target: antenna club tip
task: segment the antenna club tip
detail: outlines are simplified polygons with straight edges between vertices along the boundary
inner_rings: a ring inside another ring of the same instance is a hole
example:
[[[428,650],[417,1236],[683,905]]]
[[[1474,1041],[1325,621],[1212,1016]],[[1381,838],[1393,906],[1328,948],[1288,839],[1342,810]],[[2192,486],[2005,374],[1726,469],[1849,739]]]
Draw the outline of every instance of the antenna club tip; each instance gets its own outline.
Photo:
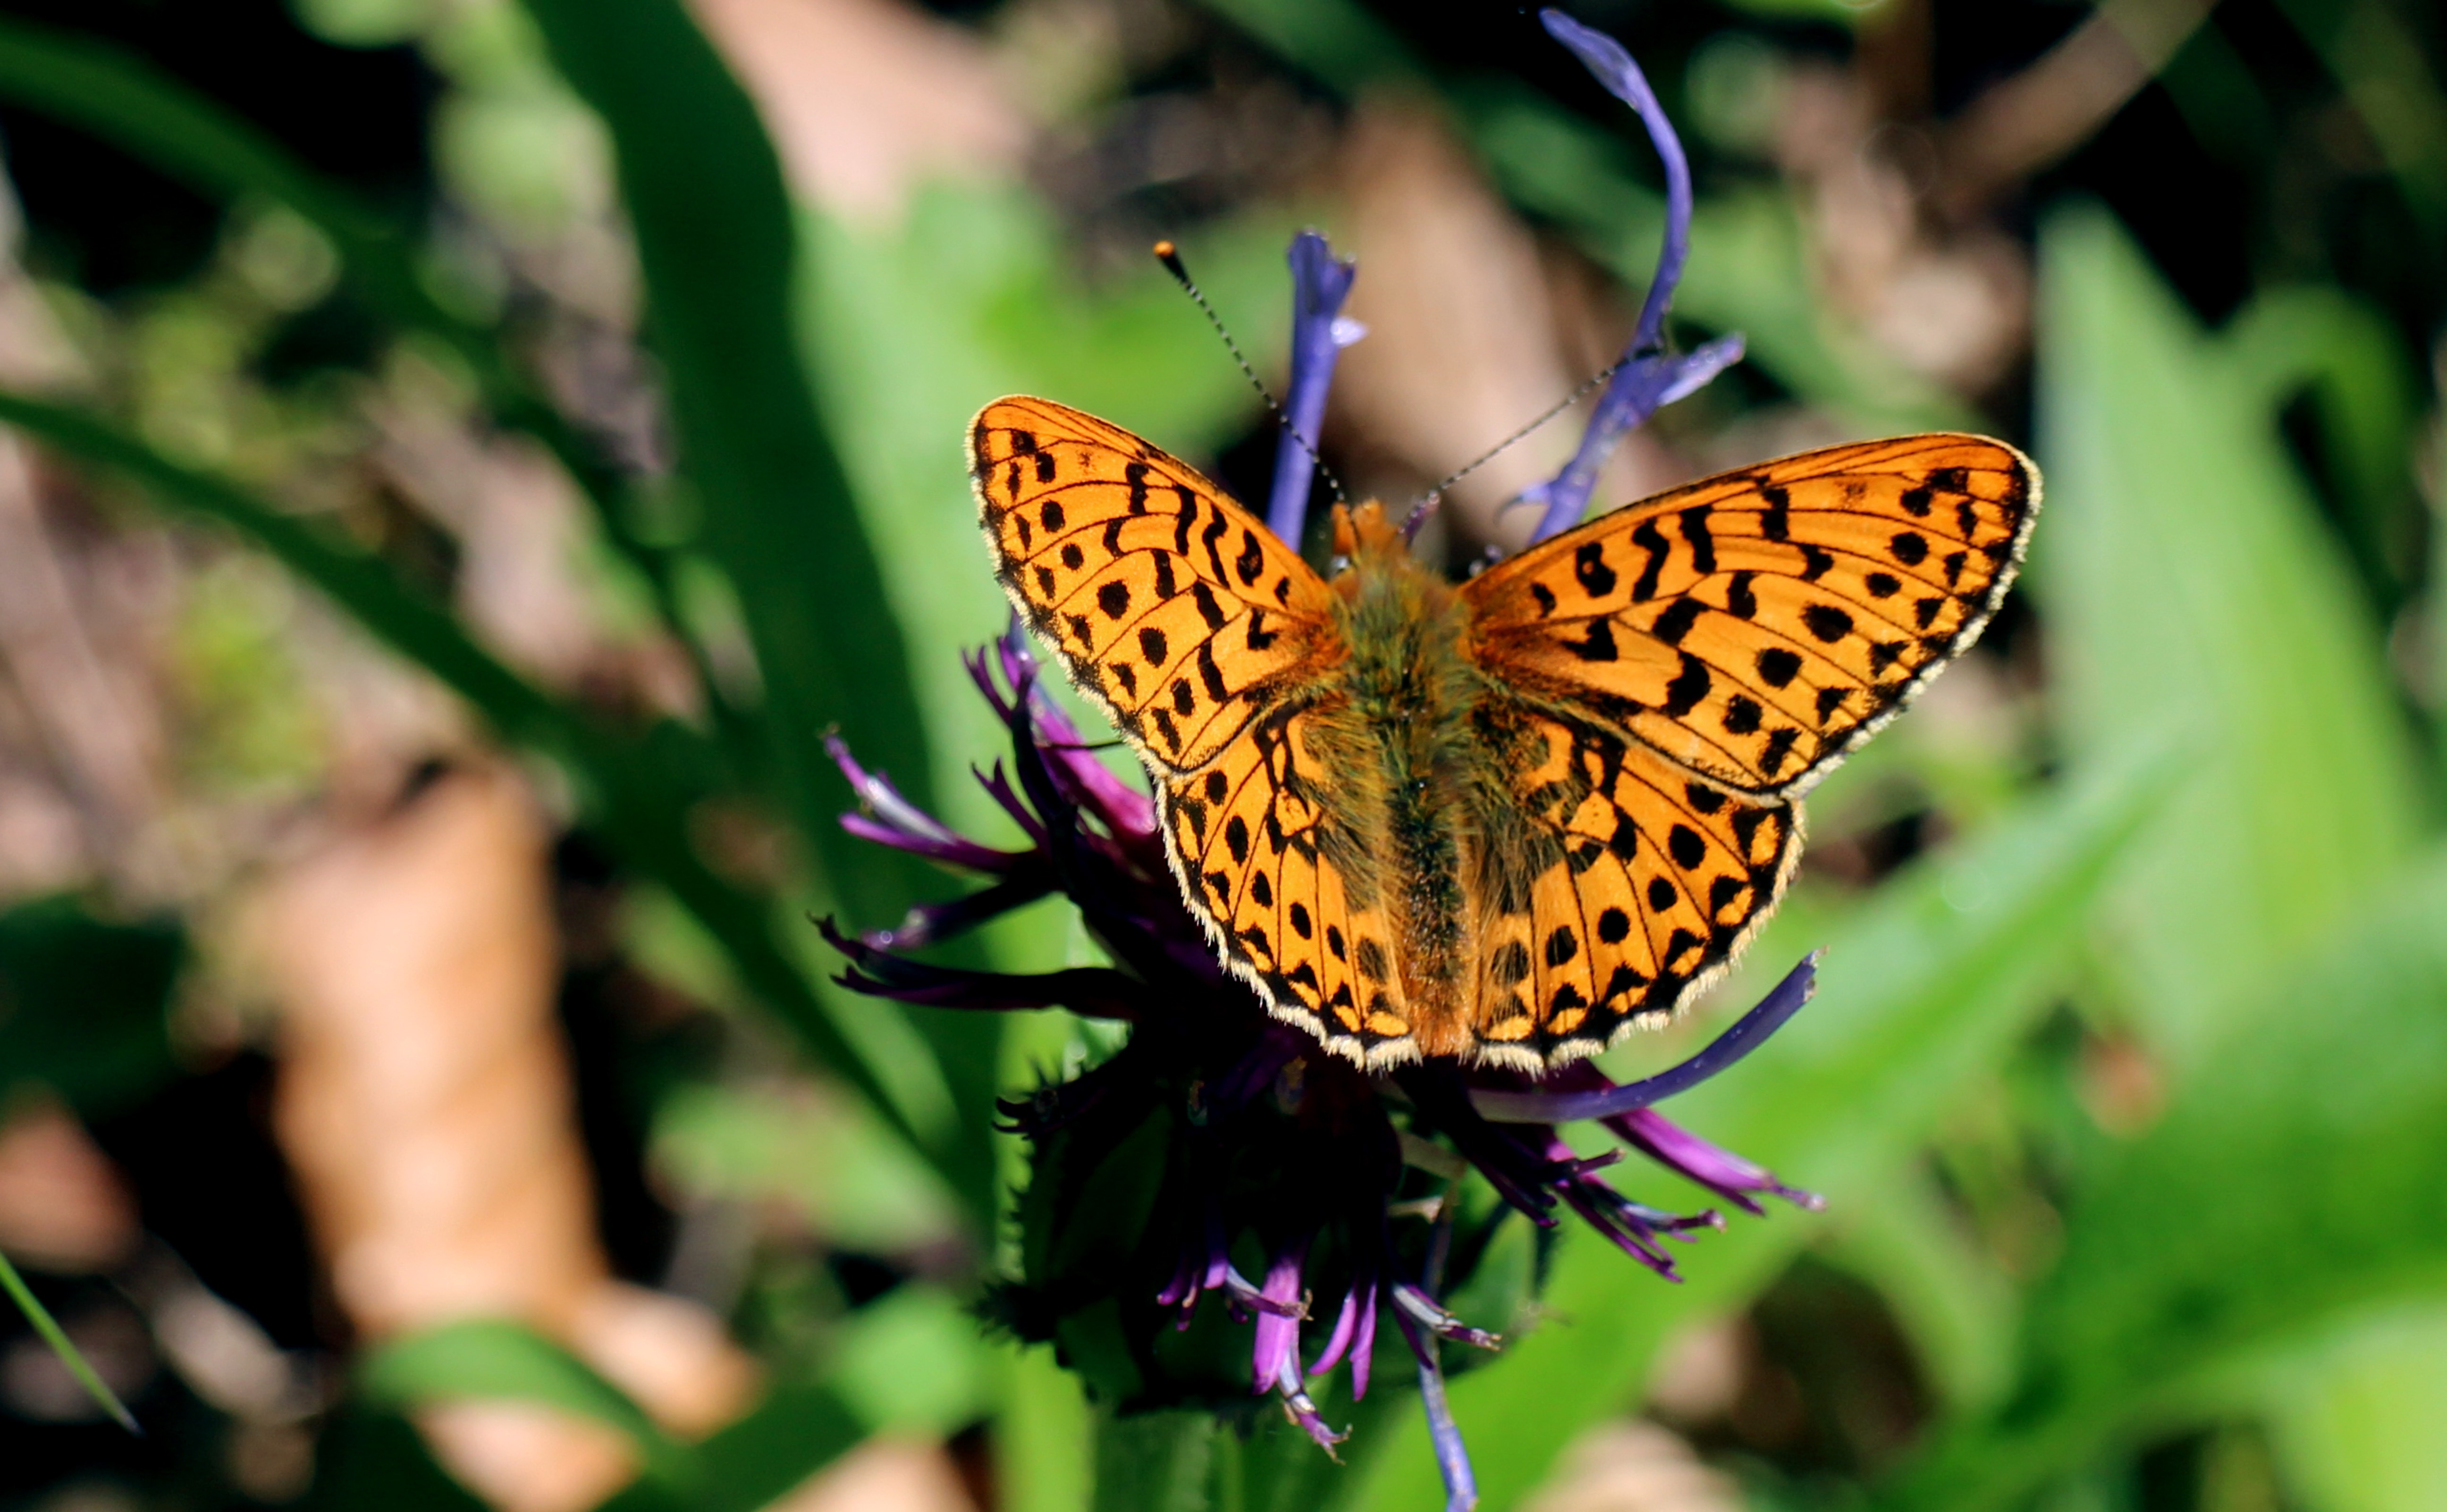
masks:
[[[1174,242],[1168,239],[1155,241],[1152,252],[1174,278],[1186,288],[1192,287],[1190,278],[1185,264]]]
[[[1174,243],[1167,239],[1160,239],[1153,243],[1152,252],[1160,259],[1171,259],[1177,255],[1177,250]]]

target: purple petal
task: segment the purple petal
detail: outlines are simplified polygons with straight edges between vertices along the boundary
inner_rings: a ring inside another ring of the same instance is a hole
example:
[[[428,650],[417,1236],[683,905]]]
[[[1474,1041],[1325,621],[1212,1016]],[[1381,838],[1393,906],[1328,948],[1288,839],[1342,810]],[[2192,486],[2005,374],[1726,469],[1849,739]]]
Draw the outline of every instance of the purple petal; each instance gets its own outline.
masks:
[[[1261,1394],[1276,1387],[1294,1367],[1298,1352],[1298,1336],[1301,1312],[1261,1312],[1256,1323],[1252,1361],[1253,1390]],[[1261,1295],[1278,1308],[1299,1308],[1301,1269],[1305,1246],[1294,1245],[1275,1257]]]
[[[1272,1386],[1280,1394],[1290,1416],[1330,1458],[1339,1459],[1333,1450],[1349,1436],[1325,1423],[1316,1404],[1303,1389],[1295,1355],[1286,1354],[1279,1368],[1279,1373]]]
[[[1688,161],[1676,132],[1637,64],[1617,41],[1548,9],[1540,17],[1549,33],[1572,50],[1602,85],[1634,109],[1648,131],[1663,165],[1667,191],[1667,218],[1659,261],[1623,359],[1597,405],[1574,457],[1556,477],[1524,494],[1545,507],[1534,539],[1544,539],[1571,527],[1584,516],[1600,470],[1621,438],[1663,405],[1687,396],[1742,355],[1741,337],[1725,337],[1683,357],[1661,352],[1666,314],[1688,255],[1693,199]]]
[[[1118,971],[1101,968],[1078,968],[1047,973],[1025,975],[954,969],[915,961],[844,936],[829,917],[817,922],[825,940],[850,963],[838,981],[854,992],[926,1006],[969,1010],[1004,1011],[1063,1006],[1085,1016],[1132,1020],[1142,1016],[1147,991],[1145,984]]]
[[[1326,1345],[1315,1362],[1309,1366],[1306,1373],[1311,1377],[1320,1376],[1334,1369],[1348,1351],[1355,1334],[1358,1313],[1357,1288],[1346,1290]]]
[[[1664,1072],[1631,1084],[1547,1092],[1482,1088],[1471,1091],[1470,1104],[1482,1118],[1498,1124],[1551,1124],[1615,1116],[1644,1107],[1700,1084],[1745,1057],[1792,1017],[1814,993],[1816,967],[1824,952],[1812,951],[1752,1010],[1698,1054]],[[1604,1080],[1595,1069],[1581,1062],[1558,1081]]]
[[[1038,875],[1013,877],[958,898],[911,908],[899,925],[889,930],[868,931],[862,936],[866,944],[879,951],[919,949],[950,937],[1046,896],[1053,890],[1052,879],[1038,867]]]
[[[1354,1330],[1350,1356],[1350,1370],[1353,1398],[1355,1402],[1364,1399],[1369,1385],[1375,1336],[1379,1288],[1372,1283],[1361,1288],[1357,1320]]]
[[[1469,1326],[1444,1309],[1421,1288],[1408,1282],[1397,1282],[1391,1288],[1398,1319],[1406,1317],[1438,1337],[1490,1351],[1501,1347],[1501,1338],[1496,1334]]]
[[[1784,1185],[1770,1171],[1686,1131],[1651,1108],[1641,1108],[1605,1121],[1616,1133],[1655,1159],[1697,1183],[1714,1191],[1754,1216],[1765,1211],[1749,1194],[1769,1192],[1811,1212],[1824,1208],[1824,1199],[1815,1194]]]
[[[1271,529],[1296,551],[1299,549],[1316,459],[1314,454],[1339,350],[1364,334],[1364,328],[1339,316],[1356,274],[1356,261],[1335,258],[1325,236],[1310,229],[1295,236],[1288,253],[1295,291],[1291,374],[1283,419],[1289,433],[1280,443],[1266,519]]]
[[[845,743],[836,735],[825,736],[825,748],[853,788],[865,811],[842,815],[844,828],[863,839],[951,865],[995,874],[1009,872],[1023,857],[1018,853],[1004,852],[964,838],[913,804],[881,772],[870,772],[859,765]]]

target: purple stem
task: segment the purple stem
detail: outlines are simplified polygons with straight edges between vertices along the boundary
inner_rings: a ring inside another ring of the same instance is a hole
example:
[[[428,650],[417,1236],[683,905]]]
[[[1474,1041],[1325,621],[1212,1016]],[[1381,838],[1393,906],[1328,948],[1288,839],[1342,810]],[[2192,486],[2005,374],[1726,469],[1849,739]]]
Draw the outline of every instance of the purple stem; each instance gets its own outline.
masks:
[[[1762,1001],[1698,1054],[1659,1075],[1624,1085],[1557,1092],[1472,1090],[1471,1105],[1481,1117],[1494,1123],[1551,1124],[1624,1115],[1689,1089],[1732,1066],[1760,1045],[1806,1004],[1814,992],[1815,971],[1823,952],[1812,951]]]
[[[1309,229],[1296,236],[1286,255],[1293,274],[1295,295],[1290,380],[1283,418],[1288,432],[1279,444],[1267,513],[1268,526],[1297,552],[1300,547],[1308,499],[1316,463],[1315,449],[1320,431],[1332,377],[1340,349],[1357,340],[1362,329],[1339,316],[1356,274],[1356,260],[1336,259],[1324,236]]]
[[[1740,336],[1725,337],[1681,358],[1662,352],[1665,318],[1688,255],[1693,197],[1688,161],[1676,131],[1636,63],[1617,41],[1549,9],[1540,17],[1548,33],[1573,51],[1601,84],[1638,113],[1662,161],[1667,189],[1667,218],[1659,261],[1624,357],[1597,405],[1577,452],[1558,476],[1527,492],[1546,506],[1533,539],[1543,539],[1572,527],[1584,512],[1601,468],[1621,438],[1658,408],[1695,390],[1742,355]]]
[[[1424,1336],[1405,1314],[1397,1308],[1393,1314],[1416,1360],[1423,1407],[1429,1422],[1435,1457],[1448,1495],[1445,1512],[1472,1512],[1478,1503],[1478,1493],[1467,1448],[1450,1407],[1434,1338]]]

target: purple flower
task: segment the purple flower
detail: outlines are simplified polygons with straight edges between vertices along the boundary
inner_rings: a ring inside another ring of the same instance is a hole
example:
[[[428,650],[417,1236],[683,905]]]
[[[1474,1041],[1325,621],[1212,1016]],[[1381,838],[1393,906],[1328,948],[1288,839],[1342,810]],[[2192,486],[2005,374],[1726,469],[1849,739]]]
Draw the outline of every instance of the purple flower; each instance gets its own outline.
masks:
[[[1296,548],[1301,543],[1318,443],[1331,380],[1340,350],[1365,336],[1365,327],[1340,313],[1356,275],[1356,261],[1335,257],[1323,235],[1305,230],[1295,237],[1287,254],[1294,284],[1291,373],[1283,422],[1290,433],[1279,446],[1266,519],[1274,532]]]
[[[1029,1182],[1017,1200],[1020,1275],[996,1290],[989,1309],[1020,1338],[1050,1343],[1101,1400],[1123,1411],[1196,1403],[1223,1411],[1268,1395],[1328,1453],[1340,1440],[1310,1389],[1344,1367],[1353,1401],[1370,1389],[1380,1320],[1390,1317],[1413,1364],[1452,1510],[1476,1504],[1475,1478],[1446,1398],[1446,1377],[1502,1344],[1448,1309],[1503,1223],[1517,1219],[1552,1231],[1566,1209],[1659,1276],[1680,1279],[1668,1244],[1726,1224],[1717,1210],[1677,1215],[1626,1198],[1605,1177],[1629,1149],[1755,1215],[1765,1194],[1815,1209],[1819,1200],[1670,1123],[1652,1106],[1726,1069],[1798,1011],[1815,981],[1812,954],[1711,1046],[1668,1072],[1620,1087],[1584,1061],[1534,1081],[1517,1069],[1433,1061],[1371,1075],[1281,1021],[1224,970],[1170,875],[1150,799],[1110,770],[1041,688],[1038,665],[1016,626],[968,666],[1009,732],[1010,762],[977,775],[1028,843],[1007,851],[958,836],[830,743],[863,806],[843,820],[858,835],[988,879],[967,898],[913,910],[900,927],[852,939],[825,924],[854,991],[939,1008],[1003,1011],[1055,1006],[1130,1026],[1111,1056],[1000,1110],[1032,1145]],[[1739,357],[1738,336],[1678,358],[1660,350],[1666,306],[1687,249],[1690,179],[1679,146],[1635,65],[1609,40],[1548,10],[1546,26],[1641,115],[1667,163],[1670,217],[1664,252],[1633,340],[1571,464],[1539,490],[1545,536],[1578,520],[1606,452],[1626,430]],[[1296,293],[1292,386],[1267,520],[1297,546],[1316,461],[1313,449],[1337,352],[1362,334],[1340,312],[1356,270],[1308,231],[1290,249]],[[1054,892],[1069,898],[1111,964],[1025,975],[939,967],[906,954]],[[1584,1159],[1562,1139],[1559,1125],[1597,1120],[1624,1146]],[[1463,1176],[1483,1178],[1493,1202],[1470,1197]]]
[[[1323,1448],[1340,1442],[1310,1388],[1346,1365],[1353,1400],[1369,1390],[1380,1320],[1390,1318],[1412,1357],[1454,1508],[1475,1500],[1467,1455],[1444,1398],[1446,1371],[1502,1342],[1444,1305],[1508,1218],[1551,1230],[1567,1209],[1661,1278],[1679,1279],[1668,1243],[1724,1224],[1719,1213],[1673,1214],[1626,1198],[1605,1180],[1624,1150],[1583,1159],[1560,1138],[1560,1124],[1597,1119],[1631,1149],[1755,1214],[1762,1193],[1815,1207],[1816,1199],[1673,1125],[1649,1106],[1731,1066],[1799,1009],[1811,992],[1816,957],[1802,961],[1757,1007],[1690,1061],[1650,1079],[1619,1087],[1584,1061],[1535,1083],[1517,1070],[1434,1061],[1372,1077],[1278,1020],[1219,965],[1167,869],[1147,798],[1104,766],[1040,688],[1040,670],[1016,630],[970,666],[1012,734],[1010,764],[977,775],[1030,841],[1028,850],[1003,851],[958,836],[834,748],[867,808],[844,818],[862,834],[992,879],[965,899],[922,910],[891,934],[850,938],[825,925],[853,990],[937,1008],[1000,1011],[1055,1006],[1130,1025],[1129,1041],[1109,1058],[1001,1111],[1033,1143],[1030,1183],[1019,1199],[1022,1274],[996,1292],[993,1312],[1023,1339],[1052,1342],[1100,1398],[1125,1409],[1271,1396]],[[1113,963],[1031,975],[954,969],[904,954],[1051,892],[1070,898]],[[1472,1212],[1457,1177],[1467,1169],[1482,1177],[1497,1201]]]
[[[1523,493],[1524,501],[1544,506],[1533,539],[1543,539],[1573,527],[1584,514],[1600,470],[1619,441],[1659,408],[1689,395],[1743,356],[1742,336],[1730,334],[1679,357],[1663,350],[1664,322],[1687,256],[1693,199],[1688,162],[1679,138],[1640,68],[1619,43],[1550,9],[1540,15],[1547,31],[1575,53],[1596,78],[1641,117],[1662,161],[1667,181],[1667,222],[1658,265],[1626,351],[1598,403],[1580,446],[1561,473]]]

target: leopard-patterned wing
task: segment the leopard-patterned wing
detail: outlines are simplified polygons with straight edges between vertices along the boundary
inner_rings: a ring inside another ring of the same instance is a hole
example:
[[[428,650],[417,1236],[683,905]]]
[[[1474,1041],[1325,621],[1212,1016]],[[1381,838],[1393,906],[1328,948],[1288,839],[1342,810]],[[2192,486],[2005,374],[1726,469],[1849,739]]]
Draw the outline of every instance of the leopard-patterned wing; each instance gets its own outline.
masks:
[[[1526,697],[1621,729],[1721,787],[1770,802],[1797,797],[1891,717],[1981,633],[2011,584],[2039,505],[2039,474],[2025,456],[2003,443],[1972,435],[1932,434],[1831,447],[1722,475],[1609,513],[1483,573],[1461,589],[1475,616],[1474,655],[1491,675]]]

